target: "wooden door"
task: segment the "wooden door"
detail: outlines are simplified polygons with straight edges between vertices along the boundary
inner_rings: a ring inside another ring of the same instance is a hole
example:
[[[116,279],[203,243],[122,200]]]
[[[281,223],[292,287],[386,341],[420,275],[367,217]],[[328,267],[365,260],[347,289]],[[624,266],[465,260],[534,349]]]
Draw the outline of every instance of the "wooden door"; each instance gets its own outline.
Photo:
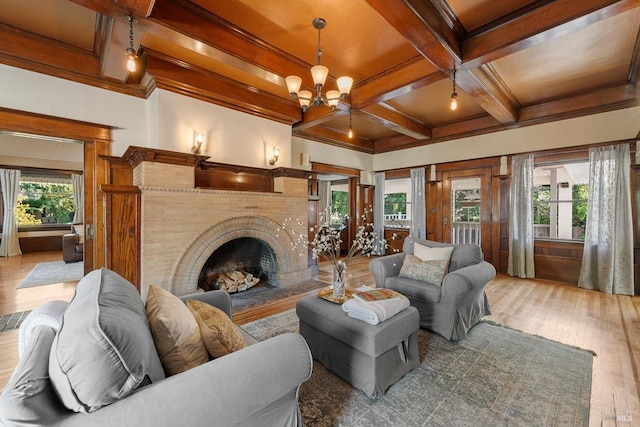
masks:
[[[442,177],[442,241],[459,244],[466,243],[475,243],[480,245],[487,261],[491,262],[492,248],[492,223],[491,168],[479,168],[471,170],[443,172]]]

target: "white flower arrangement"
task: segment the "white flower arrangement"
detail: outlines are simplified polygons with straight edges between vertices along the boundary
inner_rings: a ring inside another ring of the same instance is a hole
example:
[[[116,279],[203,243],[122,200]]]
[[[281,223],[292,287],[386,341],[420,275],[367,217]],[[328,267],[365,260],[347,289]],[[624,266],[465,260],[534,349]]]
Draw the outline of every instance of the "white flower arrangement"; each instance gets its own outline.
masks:
[[[329,222],[325,221],[318,225],[309,228],[309,232],[314,233],[313,238],[309,241],[308,236],[299,231],[305,224],[299,219],[286,218],[281,228],[289,232],[293,236],[292,251],[299,251],[299,256],[304,256],[307,251],[300,251],[301,248],[311,249],[313,259],[323,258],[331,263],[336,272],[342,273],[353,259],[371,255],[378,249],[384,251],[387,247],[386,240],[377,240],[372,223],[366,223],[366,213],[362,215],[363,224],[359,226],[352,244],[344,258],[340,258],[342,241],[340,237],[340,230],[332,227]]]

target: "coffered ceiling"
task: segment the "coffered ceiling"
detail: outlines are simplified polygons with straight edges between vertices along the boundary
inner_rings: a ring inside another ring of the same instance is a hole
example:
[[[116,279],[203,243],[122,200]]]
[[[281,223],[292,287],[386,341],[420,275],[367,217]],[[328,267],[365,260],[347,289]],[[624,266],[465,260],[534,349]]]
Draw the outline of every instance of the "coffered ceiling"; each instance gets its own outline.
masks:
[[[379,153],[484,133],[639,105],[638,76],[640,65],[640,0],[347,0],[112,0],[0,0],[0,59],[2,63],[142,97],[158,87],[292,125],[294,135],[370,153]],[[303,113],[298,104],[289,98],[284,79],[289,74],[299,75],[305,88],[312,90],[310,67],[316,63],[317,32],[311,22],[318,16],[328,21],[321,35],[322,63],[329,68],[328,89],[334,89],[337,76],[348,75],[355,79],[351,95],[334,110],[318,105]],[[134,43],[139,55],[139,72],[127,73],[125,65],[129,31],[126,15],[134,15]],[[449,107],[454,66],[456,70],[458,109],[452,112]],[[349,109],[355,136],[348,139]]]

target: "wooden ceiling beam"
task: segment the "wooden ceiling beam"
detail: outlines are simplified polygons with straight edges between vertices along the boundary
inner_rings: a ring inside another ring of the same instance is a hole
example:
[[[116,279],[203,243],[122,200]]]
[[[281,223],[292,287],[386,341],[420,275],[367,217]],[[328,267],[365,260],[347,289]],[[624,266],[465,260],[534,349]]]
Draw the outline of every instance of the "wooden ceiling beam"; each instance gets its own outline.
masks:
[[[461,44],[455,40],[455,33],[444,22],[437,9],[428,2],[420,2],[413,0],[366,0],[368,4],[389,22],[410,44],[439,70],[446,70],[453,67],[455,57],[455,62],[460,62],[461,56]]]
[[[471,70],[458,70],[456,78],[457,84],[466,94],[471,95],[478,104],[488,113],[502,123],[506,124],[515,122],[517,118],[519,104],[516,99],[509,91],[507,87],[496,72],[490,67],[482,67]]]
[[[155,0],[116,0],[117,5],[123,9],[131,12],[133,16],[148,17],[151,13],[154,6]]]
[[[524,13],[515,16],[506,22],[502,20],[465,40],[462,44],[462,64],[464,68],[471,69],[516,52],[551,38],[572,32],[597,22],[640,6],[640,0],[559,0],[557,1],[539,1],[540,6],[532,10],[528,8],[523,9]]]
[[[50,39],[0,23],[0,55],[14,56],[24,61],[30,61],[62,70],[73,70],[73,73],[94,76],[100,76],[99,59],[91,52],[83,49],[51,42]]]
[[[196,52],[203,51],[202,43],[206,46],[208,56],[236,67],[247,73],[283,87],[283,94],[287,94],[283,76],[294,74],[304,77],[308,86],[313,85],[309,71],[310,65],[238,28],[192,3],[182,0],[157,0],[146,23],[146,31],[164,38],[168,37],[184,47]],[[175,33],[183,35],[175,38]]]
[[[461,59],[461,44],[457,41],[456,34],[445,21],[436,7],[425,4],[416,0],[366,0],[373,7],[423,55],[428,59],[441,71],[452,78],[452,70],[455,64],[459,64]],[[476,102],[490,114],[504,124],[515,122],[517,114],[517,107],[505,97],[503,93],[495,91],[496,85],[484,82],[470,72],[462,70],[457,75],[458,86],[466,93],[473,97]]]
[[[354,108],[362,108],[403,95],[421,87],[426,86],[446,78],[443,74],[433,68],[433,66],[421,56],[416,57],[382,73],[376,75],[359,83],[352,89],[351,96]]]
[[[191,66],[153,51],[147,50],[147,71],[155,80],[156,86],[165,89],[188,96],[240,111],[291,125],[300,119],[300,109],[290,102],[280,97],[264,92],[211,72]]]
[[[547,102],[538,105],[521,108],[517,123],[503,124],[490,115],[482,116],[434,127],[431,140],[411,140],[389,138],[376,141],[375,146],[375,154],[409,148],[500,131],[518,128],[572,118],[640,105],[639,90],[633,83],[601,89],[596,91]]]
[[[351,140],[344,132],[339,132],[324,126],[316,126],[315,128],[302,131],[296,130],[293,131],[293,136],[295,136],[320,142],[339,147],[362,152],[373,154],[374,150],[374,142],[370,140],[360,137],[356,134]]]
[[[360,112],[382,125],[404,135],[414,139],[431,138],[432,128],[405,115],[385,107],[378,104],[374,104],[360,110]]]
[[[116,0],[112,1],[96,0],[68,0],[77,4],[106,16],[116,19],[124,18],[128,15],[131,15],[135,18],[146,18],[150,15],[156,0]]]
[[[409,148],[421,145],[425,145],[425,140],[418,140],[405,135],[399,135],[401,136],[396,136],[378,139],[375,143],[375,154],[399,150],[406,148]]]
[[[523,107],[520,111],[518,121],[521,122],[546,121],[559,120],[568,116],[575,117],[579,115],[594,114],[598,112],[609,111],[614,106],[625,107],[620,104],[631,106],[638,103],[640,91],[635,84],[629,83],[627,84],[604,88],[586,93],[567,97],[531,106]]]
[[[302,120],[294,125],[294,129],[299,130],[303,130],[317,126],[332,120],[337,116],[347,114],[349,110],[344,108],[333,110],[327,107],[314,107],[303,113],[303,117]]]

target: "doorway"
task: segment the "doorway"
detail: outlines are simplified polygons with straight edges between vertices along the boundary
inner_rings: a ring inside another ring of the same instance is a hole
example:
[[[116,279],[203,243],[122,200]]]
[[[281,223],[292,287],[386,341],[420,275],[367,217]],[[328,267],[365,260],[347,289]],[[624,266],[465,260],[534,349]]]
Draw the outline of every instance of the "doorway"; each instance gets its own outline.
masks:
[[[491,233],[492,225],[491,220],[492,216],[491,207],[491,168],[480,168],[471,170],[444,172],[442,178],[443,213],[442,228],[443,241],[455,244],[476,244],[480,245],[485,256],[491,253]]]
[[[92,270],[103,266],[104,253],[103,240],[104,236],[102,232],[103,226],[102,203],[96,203],[95,199],[101,185],[108,182],[108,174],[106,160],[100,157],[111,154],[111,127],[15,110],[0,108],[0,129],[7,131],[78,140],[83,143],[84,168],[84,204],[85,226],[84,259],[85,274]]]

